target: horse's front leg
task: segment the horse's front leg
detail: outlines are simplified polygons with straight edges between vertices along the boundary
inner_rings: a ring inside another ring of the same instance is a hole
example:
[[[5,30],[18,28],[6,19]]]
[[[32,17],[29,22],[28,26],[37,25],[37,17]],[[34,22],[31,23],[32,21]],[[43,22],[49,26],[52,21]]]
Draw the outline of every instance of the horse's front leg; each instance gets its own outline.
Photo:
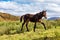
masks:
[[[46,30],[46,27],[44,23],[40,20],[37,22],[39,22],[43,25],[45,30]]]
[[[44,23],[42,21],[41,23],[44,27],[45,31],[46,29],[46,27]]]
[[[34,27],[34,31],[35,33],[36,23],[35,21]]]

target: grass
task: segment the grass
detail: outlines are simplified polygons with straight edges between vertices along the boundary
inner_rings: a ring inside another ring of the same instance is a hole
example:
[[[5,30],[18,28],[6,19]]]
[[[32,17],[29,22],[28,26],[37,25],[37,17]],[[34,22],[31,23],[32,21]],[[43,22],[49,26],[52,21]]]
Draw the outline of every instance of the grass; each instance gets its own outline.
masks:
[[[9,21],[5,22],[7,21],[0,22],[0,40],[60,40],[60,21],[54,20],[52,20],[48,21],[50,20],[46,21],[45,19],[44,23],[46,24],[47,30],[45,30],[43,26],[39,23],[37,23],[37,25],[36,32],[33,32],[33,27],[34,25],[32,24],[35,24],[30,22],[28,26],[29,30],[29,32],[26,31],[26,29],[25,24],[22,32],[20,31],[21,27],[22,23],[21,25],[21,22],[17,21]]]

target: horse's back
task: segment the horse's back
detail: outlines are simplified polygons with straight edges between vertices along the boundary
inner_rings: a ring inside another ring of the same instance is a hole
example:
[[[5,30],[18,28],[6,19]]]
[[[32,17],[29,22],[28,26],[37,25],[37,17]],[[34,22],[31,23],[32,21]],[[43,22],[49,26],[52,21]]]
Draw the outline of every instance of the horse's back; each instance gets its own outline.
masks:
[[[25,14],[25,16],[30,18],[34,16],[33,14]]]

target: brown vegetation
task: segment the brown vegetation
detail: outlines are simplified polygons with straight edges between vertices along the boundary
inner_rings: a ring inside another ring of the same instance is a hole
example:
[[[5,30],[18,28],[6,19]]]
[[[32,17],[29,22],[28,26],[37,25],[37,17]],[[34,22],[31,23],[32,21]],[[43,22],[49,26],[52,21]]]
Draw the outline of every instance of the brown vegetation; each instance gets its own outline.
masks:
[[[7,13],[4,13],[0,12],[0,21],[10,21],[8,20],[13,21],[19,20],[19,16],[15,16]]]

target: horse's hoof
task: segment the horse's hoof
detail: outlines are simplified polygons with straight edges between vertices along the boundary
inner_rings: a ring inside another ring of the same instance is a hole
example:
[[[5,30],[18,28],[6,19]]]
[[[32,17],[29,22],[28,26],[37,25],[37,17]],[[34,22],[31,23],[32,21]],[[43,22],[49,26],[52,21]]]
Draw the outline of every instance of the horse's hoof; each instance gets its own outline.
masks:
[[[46,28],[45,30],[47,30]]]
[[[28,32],[30,31],[28,30],[27,30]]]
[[[34,32],[36,31],[34,30],[33,30]]]

